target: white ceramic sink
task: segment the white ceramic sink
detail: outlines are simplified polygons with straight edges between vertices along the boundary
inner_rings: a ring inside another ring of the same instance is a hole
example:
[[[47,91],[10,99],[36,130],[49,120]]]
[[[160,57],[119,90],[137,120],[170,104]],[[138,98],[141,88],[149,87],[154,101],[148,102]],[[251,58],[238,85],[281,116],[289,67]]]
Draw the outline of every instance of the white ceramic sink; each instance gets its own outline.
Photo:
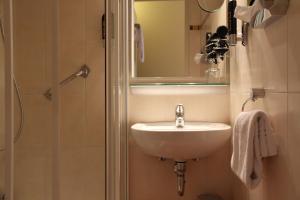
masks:
[[[207,157],[222,147],[229,140],[231,133],[231,126],[221,123],[199,122],[185,122],[185,126],[182,128],[178,128],[175,126],[175,122],[157,122],[153,123],[139,123],[135,124],[130,128],[134,139],[138,146],[142,148],[145,153],[154,156],[161,157],[178,161],[185,161],[190,159]]]

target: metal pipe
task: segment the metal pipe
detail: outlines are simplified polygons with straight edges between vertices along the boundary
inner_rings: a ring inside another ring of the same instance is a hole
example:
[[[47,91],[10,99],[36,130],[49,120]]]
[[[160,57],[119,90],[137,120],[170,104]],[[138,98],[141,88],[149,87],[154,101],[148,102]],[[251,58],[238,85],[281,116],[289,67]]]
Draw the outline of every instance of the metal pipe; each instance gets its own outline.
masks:
[[[176,161],[174,167],[174,171],[177,176],[177,191],[179,196],[183,196],[184,195],[185,185],[185,176],[186,166],[186,162],[183,161],[183,162]]]
[[[75,79],[79,77],[86,78],[87,78],[90,72],[90,68],[86,65],[83,65],[80,69],[80,70],[72,74],[63,80],[58,84],[61,86],[63,86],[67,84]],[[44,94],[45,97],[49,100],[53,99],[52,98],[52,94],[51,90],[52,90],[50,87],[49,90],[48,88]]]

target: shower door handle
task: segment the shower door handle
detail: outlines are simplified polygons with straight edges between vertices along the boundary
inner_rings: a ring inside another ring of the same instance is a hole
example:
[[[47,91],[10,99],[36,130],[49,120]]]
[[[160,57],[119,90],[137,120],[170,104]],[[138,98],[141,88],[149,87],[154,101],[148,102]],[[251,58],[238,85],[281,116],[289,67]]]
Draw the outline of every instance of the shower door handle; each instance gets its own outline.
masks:
[[[101,18],[101,31],[102,33],[101,38],[103,42],[103,47],[105,47],[106,37],[106,17],[104,13]]]

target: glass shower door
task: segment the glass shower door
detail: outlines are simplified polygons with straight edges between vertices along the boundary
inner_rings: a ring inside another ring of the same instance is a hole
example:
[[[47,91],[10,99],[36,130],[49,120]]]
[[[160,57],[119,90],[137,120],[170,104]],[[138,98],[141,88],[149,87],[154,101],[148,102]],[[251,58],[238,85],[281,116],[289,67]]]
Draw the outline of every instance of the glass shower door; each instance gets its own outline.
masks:
[[[0,0],[0,12],[3,2],[11,2],[12,19],[11,23],[12,33],[0,40],[0,151],[0,193],[0,200],[3,192],[11,200],[74,200],[78,199],[105,200],[105,151],[106,147],[105,126],[106,122],[105,113],[105,49],[100,36],[101,26],[99,20],[105,11],[105,0],[80,0],[76,1],[64,0]],[[13,38],[12,52],[10,56],[13,63],[13,73],[8,74],[13,78],[10,85],[4,84],[4,40],[11,42]],[[13,102],[13,119],[12,125],[14,129],[12,134],[4,130],[5,108],[9,102]],[[78,71],[85,64],[91,71],[87,77],[80,76],[65,84],[60,84],[60,82]],[[8,102],[4,102],[4,90],[11,91],[13,100]],[[12,148],[6,149],[5,139],[10,139]],[[7,192],[7,188],[13,189]],[[11,173],[7,173],[8,168]]]

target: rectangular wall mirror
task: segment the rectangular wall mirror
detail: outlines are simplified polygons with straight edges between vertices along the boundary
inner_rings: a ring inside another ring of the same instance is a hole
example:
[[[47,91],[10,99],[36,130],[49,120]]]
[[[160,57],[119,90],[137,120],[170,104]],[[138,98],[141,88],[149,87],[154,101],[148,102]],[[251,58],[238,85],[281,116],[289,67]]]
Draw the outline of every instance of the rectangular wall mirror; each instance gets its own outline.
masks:
[[[134,0],[132,3],[132,52],[131,79],[130,81],[132,85],[136,84],[157,83],[189,84],[193,83],[198,84],[229,84],[229,52],[215,62],[207,59],[205,47],[209,38],[215,33],[218,27],[227,25],[227,0]]]

